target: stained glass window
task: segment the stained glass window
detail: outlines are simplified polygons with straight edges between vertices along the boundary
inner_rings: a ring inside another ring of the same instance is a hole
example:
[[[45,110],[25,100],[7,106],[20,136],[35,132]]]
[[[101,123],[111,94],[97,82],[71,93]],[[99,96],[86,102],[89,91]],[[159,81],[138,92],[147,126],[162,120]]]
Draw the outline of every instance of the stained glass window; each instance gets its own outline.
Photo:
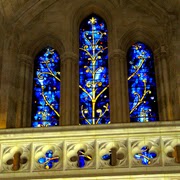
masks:
[[[80,55],[79,64],[80,76],[79,83],[80,97],[79,95],[80,101],[79,109],[80,115],[80,124],[106,124],[110,123],[109,112],[109,87],[108,64],[108,47],[107,43],[108,37],[106,24],[103,19],[94,14],[92,14],[83,21],[80,26],[80,40],[79,57]]]
[[[52,47],[48,47],[39,52],[39,53],[36,57],[36,58],[34,62],[34,70],[33,89],[32,110],[32,126],[34,127],[38,127],[55,126],[59,124],[59,120],[60,114],[59,115],[60,107],[59,109],[60,95],[60,58],[56,50],[55,51]]]
[[[128,82],[129,98],[130,118],[131,122],[142,122],[157,121],[158,119],[158,113],[157,100],[156,87],[155,76],[154,65],[153,54],[149,47],[143,43],[141,42],[137,42],[131,46],[128,52]]]

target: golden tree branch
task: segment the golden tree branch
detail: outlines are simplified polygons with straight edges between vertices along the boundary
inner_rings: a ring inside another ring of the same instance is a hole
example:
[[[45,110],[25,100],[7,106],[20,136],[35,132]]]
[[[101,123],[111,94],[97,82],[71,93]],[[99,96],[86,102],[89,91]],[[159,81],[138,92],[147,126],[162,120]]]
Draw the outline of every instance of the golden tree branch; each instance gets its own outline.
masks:
[[[95,75],[96,73],[99,69],[102,69],[103,71],[102,67],[100,67],[96,69],[94,73]]]
[[[152,92],[148,90],[147,92],[146,89],[146,82],[144,79],[143,83],[144,81],[144,90],[142,98],[139,97],[141,96],[137,93],[133,93],[138,96],[138,103],[134,106],[130,112],[131,115],[133,111],[142,103],[144,98],[146,94]]]
[[[103,113],[101,113],[96,123],[97,125],[99,121],[102,116],[109,110],[108,107],[108,102],[105,106],[105,109]]]
[[[108,85],[96,96],[95,101],[97,101],[97,100],[102,93],[110,86]]]
[[[85,52],[90,56],[91,60],[93,60],[93,58],[91,54],[85,49],[81,48],[78,48],[81,50]]]
[[[92,43],[90,41],[87,37],[86,34],[84,36],[86,40],[90,43],[90,44],[92,48]]]
[[[45,95],[44,94],[44,88],[45,87],[41,86],[42,91],[42,95],[45,102],[56,114],[59,118],[60,116],[60,115],[54,108],[47,100]]]
[[[92,101],[92,98],[90,94],[83,88],[82,87],[80,84],[79,86],[90,98]]]
[[[96,59],[96,57],[97,57],[99,53],[103,52],[104,50],[108,48],[109,47],[106,47],[100,50],[95,54],[94,59]]]
[[[135,72],[130,76],[128,78],[129,81],[136,73],[137,75],[137,73],[142,66],[145,60],[143,57],[142,62]]]
[[[48,65],[49,63],[49,61],[45,62],[45,63],[47,67],[47,68],[54,78],[55,77],[59,82],[60,80],[60,79],[54,75],[54,74],[51,70]]]
[[[48,74],[53,76],[56,80],[60,81],[60,79],[58,77],[51,73],[47,72],[41,72],[37,75],[40,80],[43,74]]]
[[[102,32],[98,32],[102,34],[101,35],[99,39],[98,40],[95,45],[97,45],[101,38],[102,38],[103,34]]]
[[[92,74],[93,73],[91,69],[87,66],[83,67],[86,68],[88,70],[90,70],[88,71]]]
[[[82,116],[83,116],[85,121],[89,124],[91,125],[91,124],[87,119],[84,114],[83,105],[81,106],[81,110]]]

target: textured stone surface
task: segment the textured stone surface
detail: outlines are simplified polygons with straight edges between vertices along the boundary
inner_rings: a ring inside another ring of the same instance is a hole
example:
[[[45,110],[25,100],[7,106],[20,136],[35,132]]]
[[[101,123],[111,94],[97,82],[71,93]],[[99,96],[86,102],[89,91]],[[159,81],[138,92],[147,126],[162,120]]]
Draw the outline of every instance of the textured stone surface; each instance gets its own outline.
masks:
[[[31,132],[42,132],[36,136],[40,137],[52,130],[52,134],[70,129],[66,134],[70,137],[81,131],[96,135],[98,134],[98,129],[102,129],[104,137],[110,132],[107,126],[88,127],[84,126],[80,127],[76,126],[70,127],[65,125],[77,125],[79,120],[78,117],[79,109],[78,66],[79,44],[79,26],[82,20],[88,15],[92,13],[98,14],[106,21],[108,29],[110,95],[111,128],[114,127],[112,134],[119,132],[125,137],[129,137],[129,133],[140,131],[147,132],[145,128],[147,124],[129,124],[127,80],[126,54],[129,47],[136,41],[141,41],[147,44],[151,48],[154,53],[159,115],[161,121],[169,121],[165,123],[158,122],[148,125],[151,131],[159,135],[162,126],[169,129],[169,133],[174,132],[174,138],[177,134],[176,130],[180,125],[175,121],[180,121],[180,40],[180,0],[174,0],[85,0],[3,0],[0,3],[0,66],[0,128],[2,128],[1,133],[7,134],[0,137],[8,142],[12,137],[29,133],[25,140],[36,135]],[[37,53],[48,44],[57,50],[62,58],[61,72],[64,74],[65,81],[62,85],[61,117],[64,119],[60,122],[63,127],[40,129],[29,129],[24,127],[30,127],[31,116],[31,112],[33,73],[33,61]],[[157,179],[168,178],[178,178],[174,175],[168,176],[156,173],[156,175],[150,175],[147,177]],[[123,177],[127,179],[135,177],[135,172]],[[7,130],[3,128],[22,128],[26,129],[20,129],[21,133],[17,129]],[[136,179],[143,179],[143,176],[137,176]],[[98,179],[108,179],[109,177],[102,177]],[[120,179],[119,176],[113,178]],[[49,179],[52,176],[48,174]],[[142,133],[140,136],[145,137]],[[136,126],[139,126],[138,131]]]
[[[179,0],[167,1],[158,0],[157,2],[147,0],[142,2],[138,0],[134,1],[115,0],[104,2],[103,0],[93,1],[85,1],[81,0],[75,1],[52,0],[48,1],[25,1],[11,0],[11,1],[1,1],[1,20],[3,25],[0,30],[2,38],[1,44],[0,79],[1,86],[0,119],[2,128],[9,127],[17,127],[30,126],[30,122],[31,107],[27,108],[31,103],[32,80],[33,60],[38,51],[47,45],[51,45],[62,55],[71,52],[78,58],[78,30],[80,22],[90,13],[96,13],[104,18],[108,26],[109,40],[108,44],[110,56],[115,51],[123,52],[124,55],[116,56],[110,60],[110,95],[112,122],[129,122],[128,107],[128,99],[126,78],[127,74],[126,67],[126,53],[131,44],[137,41],[142,41],[151,47],[155,56],[155,62],[157,85],[158,103],[160,120],[164,121],[169,120],[177,120],[180,118],[179,103],[179,65],[180,27],[178,6],[180,8],[180,4]],[[74,119],[64,124],[77,124],[78,120],[78,68],[77,63],[73,64],[63,62],[61,70],[66,78],[68,78],[67,82],[71,80],[73,72],[75,80],[72,84],[66,84],[62,85],[62,94],[64,91],[66,95],[62,99],[61,108],[66,105],[66,110],[61,112],[62,117]],[[28,57],[32,60],[27,65],[23,66],[19,60],[20,53]],[[69,116],[70,113],[74,113],[74,117]],[[32,70],[27,73],[26,68]],[[24,102],[26,107],[21,107]],[[63,88],[68,89],[67,93]],[[28,114],[26,117],[21,114]],[[69,111],[67,107],[71,107]]]

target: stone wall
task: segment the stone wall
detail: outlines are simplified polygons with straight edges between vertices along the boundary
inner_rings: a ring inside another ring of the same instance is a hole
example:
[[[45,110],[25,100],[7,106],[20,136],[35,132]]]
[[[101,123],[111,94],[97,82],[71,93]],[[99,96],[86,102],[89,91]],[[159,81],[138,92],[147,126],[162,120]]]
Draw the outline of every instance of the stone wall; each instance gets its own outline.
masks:
[[[52,0],[48,1],[28,1],[23,4],[23,2],[13,1],[9,4],[10,1],[1,4],[1,21],[3,28],[1,29],[0,60],[0,126],[1,128],[30,127],[31,115],[31,105],[33,61],[38,51],[49,44],[58,51],[62,60],[61,70],[65,78],[68,83],[62,83],[62,97],[61,108],[62,120],[61,125],[69,125],[78,124],[78,103],[79,98],[78,77],[78,47],[79,37],[78,33],[80,23],[88,14],[95,13],[102,17],[107,22],[109,39],[108,45],[109,51],[109,69],[110,83],[111,123],[120,123],[129,122],[126,60],[126,53],[131,44],[137,41],[141,41],[147,44],[153,50],[155,58],[155,67],[157,84],[158,102],[160,120],[164,121],[169,120],[180,120],[179,104],[180,100],[179,95],[180,87],[179,69],[180,49],[180,28],[178,7],[180,7],[179,0],[167,3],[159,0],[157,2],[137,0],[105,0],[78,0],[74,1],[70,0]],[[74,71],[75,76],[71,76]],[[75,82],[71,78],[75,77]]]

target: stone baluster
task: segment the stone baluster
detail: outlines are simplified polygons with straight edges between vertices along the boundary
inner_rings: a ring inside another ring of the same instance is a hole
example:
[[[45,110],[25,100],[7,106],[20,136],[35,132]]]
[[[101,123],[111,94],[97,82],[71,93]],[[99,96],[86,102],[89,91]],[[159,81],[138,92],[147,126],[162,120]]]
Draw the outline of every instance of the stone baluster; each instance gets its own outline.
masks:
[[[33,78],[33,72],[32,74],[33,64],[33,60],[30,56],[22,54],[21,54],[17,57],[19,57],[19,76],[18,97],[17,115],[16,120],[16,127],[31,127],[31,116],[32,98]]]
[[[124,123],[129,122],[129,118],[128,95],[127,76],[127,71],[125,54],[122,50],[118,49],[111,52],[109,54],[109,66],[110,86],[110,105],[111,119],[111,123]]]
[[[79,112],[78,104],[79,106],[79,81],[78,76],[79,72],[78,63],[78,56],[75,54],[71,52],[67,52],[63,54],[61,58],[61,106],[60,104],[61,111],[60,124],[63,125],[78,125],[79,123],[79,118],[78,120],[79,115],[78,110]]]

